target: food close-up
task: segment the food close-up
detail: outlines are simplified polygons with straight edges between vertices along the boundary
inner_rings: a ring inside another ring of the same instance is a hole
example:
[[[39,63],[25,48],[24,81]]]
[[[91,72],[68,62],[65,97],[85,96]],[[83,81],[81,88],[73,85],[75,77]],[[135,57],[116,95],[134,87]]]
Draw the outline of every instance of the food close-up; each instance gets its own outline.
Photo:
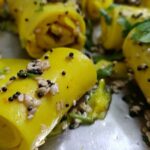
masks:
[[[150,49],[150,4],[149,0],[23,0],[0,0],[0,150],[146,150],[150,149]]]

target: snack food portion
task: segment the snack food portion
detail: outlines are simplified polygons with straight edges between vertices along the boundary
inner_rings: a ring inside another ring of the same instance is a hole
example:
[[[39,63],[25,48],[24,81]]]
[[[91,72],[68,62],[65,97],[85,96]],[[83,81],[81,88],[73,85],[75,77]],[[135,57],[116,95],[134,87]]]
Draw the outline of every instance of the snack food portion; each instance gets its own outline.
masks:
[[[79,4],[80,2],[81,7],[85,14],[86,12],[87,14],[92,20],[97,19],[99,19],[100,16],[99,15],[100,11],[99,13],[100,9],[104,9],[109,7],[109,6],[113,4],[113,0],[109,0],[105,1],[101,0],[91,0],[93,1],[89,0],[78,0]]]
[[[134,75],[135,78],[138,84],[145,95],[147,102],[150,103],[150,99],[149,86],[150,79],[149,78],[149,64],[150,66],[149,57],[149,40],[148,34],[150,27],[150,21],[145,21],[134,28],[127,37],[124,43],[123,50],[127,62],[129,66],[133,69]]]
[[[14,2],[13,0],[8,0],[8,5],[10,12],[15,19],[15,22],[17,26],[17,30],[19,35],[22,46],[28,51],[29,55],[35,58],[39,58],[46,51],[52,48],[67,46],[65,47],[72,47],[81,50],[83,49],[85,42],[85,24],[82,16],[77,12],[75,4],[56,2],[46,2],[46,3],[39,1],[30,0],[26,1],[22,1],[18,0]]]
[[[101,40],[104,47],[109,50],[121,50],[125,38],[128,34],[131,29],[139,23],[145,20],[150,18],[150,13],[149,9],[143,8],[137,8],[133,6],[119,5],[114,5],[104,11],[107,14],[102,13],[101,23],[102,33]]]
[[[99,119],[103,120],[106,116],[111,102],[111,97],[113,93],[122,93],[122,89],[127,93],[130,116],[139,116],[146,119],[144,131],[144,137],[150,145],[150,105],[149,107],[150,99],[149,86],[150,80],[149,73],[150,62],[149,58],[150,46],[150,17],[149,2],[145,0],[126,1],[122,0],[64,0],[51,1],[45,0],[12,0],[5,1],[0,1],[0,31],[8,31],[16,35],[20,41],[21,50],[26,50],[28,54],[28,59],[4,58],[0,58],[0,150],[35,150],[45,143],[46,137],[50,137],[59,134],[68,129],[74,129],[82,125],[88,125],[92,124]]]
[[[53,50],[53,52],[47,52],[42,58],[28,63],[26,69],[18,71],[16,78],[10,83],[3,86],[0,95],[1,99],[0,104],[0,127],[1,131],[0,135],[0,149],[9,149],[16,148],[22,150],[33,149],[40,146],[47,136],[58,123],[63,116],[69,109],[73,104],[73,102],[79,100],[81,96],[91,88],[96,82],[96,72],[94,66],[90,60],[80,52],[76,50],[67,48],[58,48]],[[7,90],[3,90],[4,86]],[[7,143],[11,140],[10,144]]]
[[[14,75],[16,74],[18,70],[22,70],[22,69],[26,68],[26,67],[30,60],[22,59],[17,59],[11,58],[13,59],[8,59],[4,58],[6,59],[1,59],[0,62],[0,85],[1,87],[7,82],[10,80],[10,81],[16,78],[15,77]]]

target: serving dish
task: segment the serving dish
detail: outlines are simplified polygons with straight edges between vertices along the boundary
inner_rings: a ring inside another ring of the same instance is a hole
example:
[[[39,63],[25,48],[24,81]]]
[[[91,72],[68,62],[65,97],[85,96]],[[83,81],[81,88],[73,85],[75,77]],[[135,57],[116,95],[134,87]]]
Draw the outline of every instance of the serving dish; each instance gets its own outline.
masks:
[[[97,121],[93,124],[89,126],[81,126],[78,128],[74,130],[68,130],[63,133],[63,134],[50,138],[46,139],[46,144],[39,149],[42,150],[147,150],[149,149],[145,144],[142,139],[142,136],[140,130],[141,126],[141,122],[140,120],[131,118],[128,114],[128,105],[123,101],[122,100],[122,93],[118,93],[120,94],[115,94],[113,95],[111,105],[105,120],[99,121]],[[27,58],[28,56],[25,51],[21,50],[18,39],[13,35],[8,33],[1,32],[0,35],[0,54],[4,57]]]

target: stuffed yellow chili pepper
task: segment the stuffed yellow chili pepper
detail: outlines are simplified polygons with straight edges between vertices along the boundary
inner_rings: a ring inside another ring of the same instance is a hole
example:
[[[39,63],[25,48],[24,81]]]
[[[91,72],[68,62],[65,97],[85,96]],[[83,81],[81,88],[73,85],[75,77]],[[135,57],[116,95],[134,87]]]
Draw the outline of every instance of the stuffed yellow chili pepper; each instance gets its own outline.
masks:
[[[124,39],[128,33],[135,25],[136,24],[143,21],[144,20],[150,18],[150,12],[148,9],[133,7],[122,5],[115,5],[111,8],[106,10],[101,11],[102,18],[101,21],[102,34],[101,39],[102,43],[106,49],[111,49],[120,50],[122,47],[124,40]]]
[[[24,69],[29,61],[30,60],[20,59],[0,59],[0,86],[2,86],[7,82],[10,80],[10,81],[14,79],[14,76],[12,76],[16,74],[18,70]]]
[[[0,99],[0,149],[21,150],[29,150],[34,149],[43,143],[46,137],[58,123],[61,118],[69,109],[73,104],[77,100],[96,83],[96,71],[94,66],[92,62],[87,57],[77,50],[65,48],[57,48],[52,51],[45,54],[41,59],[35,60],[27,64],[26,69],[21,70],[17,72],[16,78],[10,83],[5,85],[6,91],[1,88]]]
[[[150,1],[148,0],[141,0],[141,2],[140,6],[147,8],[150,8]]]
[[[14,0],[7,0],[10,12],[14,17],[15,18],[18,29],[19,36],[23,47],[27,49],[28,52],[31,56],[36,58],[42,56],[43,52],[48,50],[52,48],[60,47],[64,46],[76,48],[81,50],[83,48],[85,41],[85,25],[83,17],[76,11],[76,7],[72,5],[69,3],[51,2],[44,3],[40,1],[36,0],[25,0],[27,1],[17,0],[14,4]]]
[[[4,0],[0,0],[0,8],[4,6]]]
[[[83,11],[87,12],[88,16],[92,19],[96,19],[99,18],[100,14],[100,12],[99,12],[101,8],[106,8],[110,6],[113,2],[113,0],[105,0],[107,1],[103,0],[81,0],[81,1],[79,0],[81,4],[81,9],[82,7]]]
[[[126,39],[124,43],[123,50],[125,56],[128,64],[133,70],[134,74],[134,76],[139,86],[143,92],[148,102],[150,103],[150,91],[149,93],[150,87],[150,68],[149,70],[150,64],[150,37],[149,39],[150,31],[150,21],[145,21],[145,22],[139,25],[131,31],[131,32]]]

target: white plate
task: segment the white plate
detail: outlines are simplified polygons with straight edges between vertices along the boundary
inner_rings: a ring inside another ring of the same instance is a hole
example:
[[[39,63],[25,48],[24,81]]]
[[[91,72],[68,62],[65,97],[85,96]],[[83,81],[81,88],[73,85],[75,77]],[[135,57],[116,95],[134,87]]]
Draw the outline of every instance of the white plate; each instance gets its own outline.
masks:
[[[107,117],[102,121],[96,121],[95,124],[88,126],[82,126],[77,129],[73,130],[69,130],[65,132],[61,135],[57,137],[53,138],[47,140],[45,145],[39,149],[42,150],[147,150],[149,149],[145,144],[142,139],[142,136],[140,130],[140,122],[136,119],[129,117],[128,112],[128,106],[123,102],[121,98],[122,98],[121,94],[119,95],[113,95],[112,103],[111,104]],[[7,33],[0,33],[0,52],[3,56],[4,57],[19,57],[23,58],[27,56],[26,52],[20,49],[19,43],[16,37]]]

